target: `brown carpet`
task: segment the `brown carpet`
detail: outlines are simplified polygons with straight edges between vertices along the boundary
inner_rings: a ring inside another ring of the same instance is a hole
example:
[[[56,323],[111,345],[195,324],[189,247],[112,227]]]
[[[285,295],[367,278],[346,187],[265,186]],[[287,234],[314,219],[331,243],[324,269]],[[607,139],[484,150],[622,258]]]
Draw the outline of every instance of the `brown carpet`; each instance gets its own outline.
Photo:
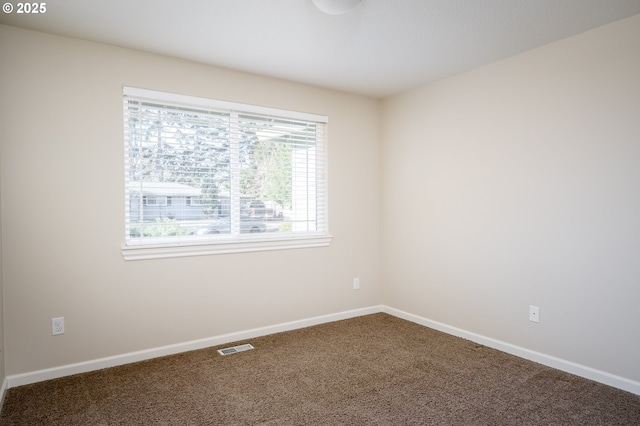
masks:
[[[375,314],[253,339],[254,350],[223,356],[211,348],[9,389],[0,418],[1,425],[339,425],[640,425],[640,396],[568,374],[531,362],[385,314]]]

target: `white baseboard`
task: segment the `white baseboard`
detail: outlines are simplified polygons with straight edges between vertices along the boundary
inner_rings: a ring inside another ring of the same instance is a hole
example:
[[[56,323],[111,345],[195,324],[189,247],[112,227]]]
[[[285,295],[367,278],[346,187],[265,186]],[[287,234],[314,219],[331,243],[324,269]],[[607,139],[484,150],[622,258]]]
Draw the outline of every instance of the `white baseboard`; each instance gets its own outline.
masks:
[[[8,376],[5,381],[8,385],[4,388],[10,388],[62,377],[126,364],[179,353],[230,343],[262,336],[355,317],[382,312],[382,306],[371,307],[352,310],[263,327],[187,342],[98,359],[15,375]]]
[[[6,391],[8,388],[8,381],[6,377],[3,380],[2,384],[0,387],[0,411],[1,411],[3,406],[5,397]]]
[[[514,345],[451,326],[406,312],[383,305],[382,312],[455,336],[463,338],[522,358],[588,379],[640,395],[640,383],[632,380],[565,360]]]
[[[384,305],[380,305],[332,314],[268,326],[187,342],[99,359],[21,374],[8,376],[4,381],[0,390],[0,398],[4,398],[5,391],[9,388],[91,371],[204,348],[307,327],[360,316],[382,312],[455,336],[459,337],[529,360],[588,379],[615,387],[635,394],[640,395],[640,383],[635,381],[514,345],[451,326]]]

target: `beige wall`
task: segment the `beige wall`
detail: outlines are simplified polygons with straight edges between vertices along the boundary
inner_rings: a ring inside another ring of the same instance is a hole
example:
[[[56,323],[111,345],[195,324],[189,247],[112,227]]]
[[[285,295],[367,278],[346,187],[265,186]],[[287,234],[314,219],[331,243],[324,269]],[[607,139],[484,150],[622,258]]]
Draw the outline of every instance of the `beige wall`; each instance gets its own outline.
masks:
[[[5,306],[6,374],[13,375],[270,325],[376,305],[381,303],[379,244],[380,194],[379,104],[376,100],[104,45],[0,26],[0,89],[2,201]],[[119,249],[124,239],[122,85],[329,115],[329,226],[334,239],[330,247],[158,260],[124,262]],[[51,317],[65,316],[66,334],[51,337]],[[351,279],[361,277],[361,290],[353,291]]]
[[[639,15],[386,100],[383,109],[383,241],[384,303],[416,315],[639,382],[640,322],[640,19]],[[527,321],[529,304],[540,306],[540,324]]]
[[[2,407],[3,397],[4,395],[1,390],[6,378],[4,340],[4,303],[3,294],[4,290],[3,281],[3,269],[2,246],[2,195],[1,186],[2,188],[1,173],[0,171],[0,410]]]

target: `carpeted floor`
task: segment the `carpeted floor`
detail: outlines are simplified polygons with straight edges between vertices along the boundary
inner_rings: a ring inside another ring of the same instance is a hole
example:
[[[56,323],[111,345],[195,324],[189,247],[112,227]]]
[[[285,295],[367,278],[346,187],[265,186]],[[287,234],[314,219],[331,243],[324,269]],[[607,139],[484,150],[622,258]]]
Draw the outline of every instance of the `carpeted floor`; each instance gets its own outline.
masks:
[[[376,425],[640,425],[640,396],[590,381],[531,362],[385,314],[376,314],[253,339],[249,341],[256,349],[222,357],[211,348],[9,389],[0,418],[0,425]]]

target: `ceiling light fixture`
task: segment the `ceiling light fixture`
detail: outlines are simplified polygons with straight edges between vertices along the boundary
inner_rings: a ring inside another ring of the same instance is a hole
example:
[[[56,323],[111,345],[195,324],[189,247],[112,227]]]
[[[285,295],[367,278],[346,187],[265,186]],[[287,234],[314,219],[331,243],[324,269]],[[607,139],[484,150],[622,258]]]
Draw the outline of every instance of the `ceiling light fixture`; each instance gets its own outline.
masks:
[[[312,0],[316,7],[323,12],[328,14],[337,15],[344,14],[348,12],[354,8],[361,0]]]

